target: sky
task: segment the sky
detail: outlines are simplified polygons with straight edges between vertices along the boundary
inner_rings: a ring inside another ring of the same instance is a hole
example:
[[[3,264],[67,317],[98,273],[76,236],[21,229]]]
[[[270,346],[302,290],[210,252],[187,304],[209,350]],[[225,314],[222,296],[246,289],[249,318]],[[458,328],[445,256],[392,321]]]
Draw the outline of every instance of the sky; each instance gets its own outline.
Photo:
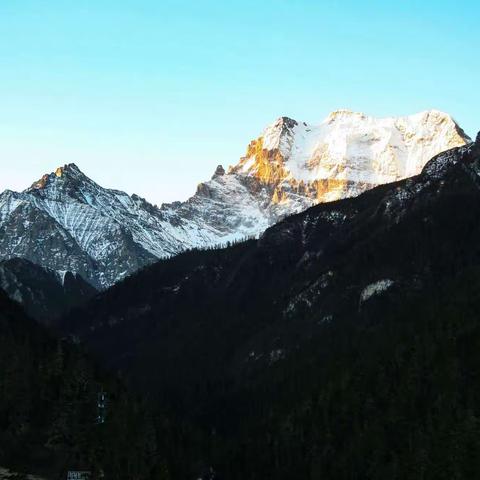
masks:
[[[186,199],[195,192],[197,183],[209,179],[218,164],[232,165],[244,154],[249,141],[260,135],[264,127],[282,115],[311,123],[320,123],[331,111],[344,108],[380,117],[406,115],[433,108],[450,113],[471,137],[480,129],[480,65],[478,61],[480,2],[431,0],[416,1],[300,0],[185,0],[0,0],[0,189],[22,190],[55,167],[72,162],[100,185],[139,194],[153,203]]]

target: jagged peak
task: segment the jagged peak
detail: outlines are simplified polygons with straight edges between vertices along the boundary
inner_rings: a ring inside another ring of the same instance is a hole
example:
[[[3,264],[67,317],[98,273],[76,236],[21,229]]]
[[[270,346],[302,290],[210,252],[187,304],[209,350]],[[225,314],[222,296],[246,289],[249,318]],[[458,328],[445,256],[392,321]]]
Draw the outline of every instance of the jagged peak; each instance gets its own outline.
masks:
[[[57,168],[55,172],[57,176],[61,176],[64,172],[69,173],[78,173],[83,174],[79,168],[75,163],[69,163],[64,165]],[[56,173],[58,172],[59,174]]]
[[[265,128],[263,132],[262,137],[264,137],[270,134],[270,135],[274,132],[283,133],[287,130],[293,129],[298,123],[297,121],[289,117],[285,116],[281,116],[274,121]]]
[[[78,178],[83,177],[88,178],[81,171],[75,163],[68,163],[58,167],[52,172],[48,174],[44,174],[41,178],[32,184],[28,190],[39,190],[43,189],[49,185],[53,181],[57,179],[65,177]]]
[[[289,117],[285,116],[280,116],[274,123],[274,125],[288,128],[292,128],[298,124],[299,123],[295,120]]]
[[[275,122],[266,127],[261,136],[262,143],[264,148],[268,150],[272,150],[281,147],[282,139],[286,136],[291,135],[294,128],[298,125],[297,121],[291,118],[284,116],[278,118]]]
[[[480,131],[479,131],[474,142],[472,142],[471,146],[471,150],[472,154],[478,157],[480,156]]]
[[[217,166],[214,173],[212,177],[212,179],[216,177],[225,175],[225,173],[226,173],[224,168],[221,164]]]
[[[79,174],[85,176],[78,166],[74,163],[69,163],[64,165],[57,168],[54,173],[58,176],[62,176],[65,174],[73,174],[77,175]]]

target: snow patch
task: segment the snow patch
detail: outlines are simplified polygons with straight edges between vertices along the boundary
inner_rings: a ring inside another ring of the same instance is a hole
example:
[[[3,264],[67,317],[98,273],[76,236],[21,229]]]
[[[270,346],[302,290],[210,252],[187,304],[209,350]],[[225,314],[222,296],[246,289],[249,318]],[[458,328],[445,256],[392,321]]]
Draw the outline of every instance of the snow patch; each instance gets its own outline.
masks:
[[[382,279],[368,285],[362,290],[360,297],[360,303],[364,302],[371,298],[372,296],[377,295],[383,292],[391,287],[394,283],[394,281],[390,279]]]

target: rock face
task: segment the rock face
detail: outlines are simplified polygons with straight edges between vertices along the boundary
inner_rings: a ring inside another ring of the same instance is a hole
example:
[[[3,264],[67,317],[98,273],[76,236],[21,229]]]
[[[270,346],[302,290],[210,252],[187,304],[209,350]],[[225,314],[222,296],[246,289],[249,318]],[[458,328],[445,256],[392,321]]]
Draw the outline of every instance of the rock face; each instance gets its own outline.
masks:
[[[0,259],[20,257],[55,270],[67,270],[80,274],[97,288],[105,288],[155,260],[173,255],[187,249],[217,245],[259,235],[267,228],[288,215],[299,212],[315,204],[356,195],[372,187],[417,174],[431,157],[449,148],[465,145],[470,140],[449,116],[437,111],[424,112],[410,117],[378,119],[347,111],[338,111],[331,114],[320,125],[314,126],[283,117],[267,128],[259,138],[251,142],[244,157],[226,172],[219,164],[210,181],[200,184],[195,195],[185,202],[174,202],[157,208],[138,196],[103,188],[87,177],[73,164],[66,165],[43,177],[24,192],[5,191],[0,197]]]

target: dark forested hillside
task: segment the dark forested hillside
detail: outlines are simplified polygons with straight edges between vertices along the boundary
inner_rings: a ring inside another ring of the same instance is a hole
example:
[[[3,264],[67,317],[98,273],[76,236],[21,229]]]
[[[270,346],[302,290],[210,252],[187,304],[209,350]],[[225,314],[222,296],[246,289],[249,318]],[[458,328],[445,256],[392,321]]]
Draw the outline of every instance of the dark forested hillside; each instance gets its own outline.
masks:
[[[22,258],[12,258],[0,262],[0,287],[13,299],[19,302],[30,315],[41,323],[48,325],[54,323],[57,318],[73,307],[80,305],[90,299],[96,294],[96,290],[79,275],[67,271],[59,272],[42,267]]]
[[[268,230],[261,238],[221,250],[188,252],[150,267],[98,296],[93,302],[63,319],[61,329],[81,337],[102,363],[125,373],[131,385],[148,395],[174,426],[175,437],[166,442],[169,468],[174,478],[190,478],[211,467],[224,479],[426,479],[477,478],[480,469],[480,245],[480,142],[450,151],[431,160],[419,177],[377,188],[356,198],[317,206]]]
[[[154,427],[144,405],[130,397],[118,381],[104,374],[74,345],[53,338],[40,326],[26,316],[19,305],[10,300],[0,290],[0,464],[15,471],[41,474],[50,479],[66,478],[66,470],[90,470],[98,479],[102,471],[106,478],[115,479],[128,478],[165,478],[166,468],[159,454]],[[105,392],[107,400],[105,410],[99,410],[97,404],[99,392]]]

